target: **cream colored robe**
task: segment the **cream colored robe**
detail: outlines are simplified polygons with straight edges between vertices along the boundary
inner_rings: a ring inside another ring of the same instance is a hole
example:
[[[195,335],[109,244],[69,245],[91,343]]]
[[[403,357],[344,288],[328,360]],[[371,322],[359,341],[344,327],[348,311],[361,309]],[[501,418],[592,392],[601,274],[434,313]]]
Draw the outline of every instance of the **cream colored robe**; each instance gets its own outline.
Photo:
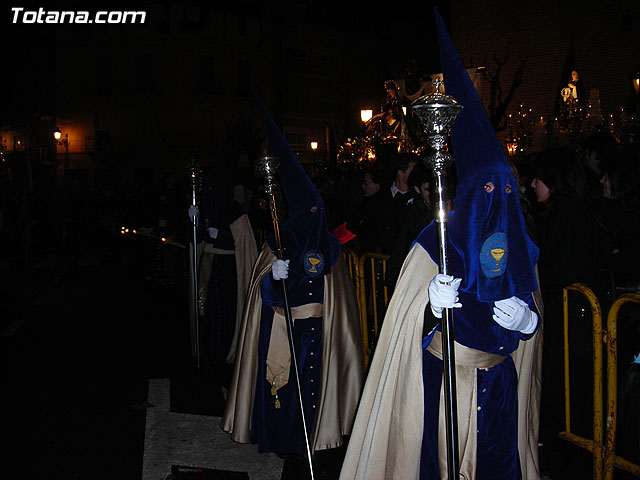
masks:
[[[405,259],[394,293],[387,310],[367,379],[342,468],[340,479],[383,480],[389,479],[410,480],[419,478],[424,414],[424,404],[422,370],[422,347],[424,311],[429,300],[428,290],[429,281],[438,273],[438,267],[424,249],[416,242]],[[538,393],[539,389],[532,388],[531,374],[536,373],[530,366],[537,348],[521,343],[517,351],[516,367],[519,372],[525,370],[531,373],[519,378],[518,392],[524,405],[531,405],[529,397]],[[537,471],[537,455],[532,457],[531,444],[534,440],[537,448],[537,427],[534,435],[523,432],[519,436],[519,441],[528,441],[528,448],[519,448],[523,470]],[[537,408],[523,419],[519,419],[519,429],[528,423],[537,425]],[[533,474],[527,473],[526,479],[538,478]],[[520,406],[519,412],[525,413]]]
[[[339,447],[343,442],[343,436],[350,434],[363,384],[363,358],[359,318],[354,288],[341,255],[339,260],[325,277],[324,298],[322,378],[316,414],[310,441],[313,451]],[[266,243],[254,267],[238,341],[236,362],[221,427],[225,431],[231,433],[231,438],[240,443],[249,443],[251,420],[255,391],[258,358],[257,351],[261,320],[260,283],[263,277],[271,272],[271,264],[276,259]]]
[[[539,312],[539,323],[536,332],[533,337],[526,341],[521,340],[517,350],[511,353],[518,375],[518,402],[519,414],[518,423],[519,451],[523,480],[540,480],[538,450],[539,422],[541,395],[543,330],[544,308],[540,288],[533,293],[534,300]]]
[[[243,317],[247,294],[251,278],[251,274],[258,255],[257,247],[254,235],[247,215],[243,215],[230,225],[230,228],[235,242],[236,260],[237,292],[236,313],[234,338],[226,359],[228,364],[233,364],[236,354],[237,343]]]

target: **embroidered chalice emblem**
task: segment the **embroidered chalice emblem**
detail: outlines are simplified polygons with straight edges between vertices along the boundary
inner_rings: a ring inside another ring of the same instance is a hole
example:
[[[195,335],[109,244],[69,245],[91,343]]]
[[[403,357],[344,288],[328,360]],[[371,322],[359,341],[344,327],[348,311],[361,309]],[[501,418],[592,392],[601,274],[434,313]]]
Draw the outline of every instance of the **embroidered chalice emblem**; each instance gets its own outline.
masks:
[[[505,251],[503,248],[495,248],[490,250],[491,255],[494,259],[496,262],[495,267],[496,268],[492,269],[492,273],[499,273],[501,272],[500,265],[500,261],[504,255]]]
[[[309,270],[310,273],[317,273],[317,271],[316,267],[321,261],[320,259],[312,257],[309,257],[308,259],[311,264],[311,266]]]

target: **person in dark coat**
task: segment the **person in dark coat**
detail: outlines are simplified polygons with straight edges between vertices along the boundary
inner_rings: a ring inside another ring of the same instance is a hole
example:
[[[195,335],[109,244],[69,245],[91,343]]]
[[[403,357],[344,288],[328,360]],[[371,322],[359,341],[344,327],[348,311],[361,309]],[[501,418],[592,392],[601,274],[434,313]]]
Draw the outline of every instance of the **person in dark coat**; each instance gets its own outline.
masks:
[[[585,171],[589,188],[589,194],[593,201],[597,202],[601,200],[603,195],[603,188],[601,181],[603,174],[603,169],[605,165],[611,170],[618,161],[620,153],[618,144],[616,140],[611,134],[601,131],[597,131],[588,135],[582,144],[582,160],[585,167]]]
[[[539,207],[536,216],[540,231],[538,241],[541,251],[539,268],[541,277],[547,291],[552,290],[557,291],[572,283],[579,282],[585,284],[600,296],[606,295],[610,290],[610,259],[608,238],[603,220],[596,212],[586,175],[584,168],[572,151],[564,147],[558,147],[539,152],[534,158],[532,164],[532,179],[531,186],[534,190]]]
[[[380,169],[375,165],[371,165],[363,170],[363,180],[361,186],[363,194],[362,200],[353,214],[347,222],[347,229],[351,232],[356,235],[354,245],[358,253],[377,252],[381,251],[379,242],[382,234],[383,225],[380,213],[381,212],[384,192],[380,191],[383,183],[383,178]]]
[[[631,145],[626,145],[618,161],[601,163],[602,173],[603,197],[600,207],[612,240],[612,267],[616,296],[631,293],[640,293],[640,156],[638,150]],[[618,381],[618,430],[616,444],[617,454],[636,463],[640,460],[638,456],[640,440],[638,435],[640,395],[640,319],[640,304],[628,303],[618,311],[617,319]]]
[[[391,185],[381,187],[381,204],[379,214],[379,222],[381,222],[379,242],[380,252],[384,254],[390,254],[392,249],[394,239],[397,233],[401,220],[404,216],[408,200],[412,197],[411,191],[407,182],[410,174],[418,162],[417,158],[414,154],[402,153],[393,159],[391,167],[394,179]]]
[[[411,196],[407,201],[403,217],[396,232],[386,272],[386,285],[393,290],[403,263],[413,243],[420,233],[433,219],[432,207],[430,199],[430,185],[432,174],[424,164],[420,163],[415,166],[408,178],[408,184]]]
[[[602,175],[603,197],[599,205],[598,211],[602,216],[611,237],[613,252],[612,262],[613,276],[617,294],[629,292],[633,293],[640,292],[640,154],[629,147],[623,151],[620,157],[615,157],[601,163]]]
[[[591,289],[605,309],[610,302],[612,292],[611,271],[611,243],[602,218],[596,213],[583,165],[571,149],[559,147],[539,152],[532,160],[531,186],[534,190],[539,207],[536,221],[538,225],[538,244],[540,248],[539,274],[545,309],[543,356],[541,423],[541,436],[545,461],[551,471],[559,474],[568,467],[562,446],[557,434],[564,429],[564,396],[563,289],[576,282]],[[584,297],[577,293],[569,293],[569,340],[571,356],[571,384],[575,391],[589,391],[592,383],[592,339],[593,331],[590,305]],[[575,422],[574,432],[588,436],[592,407],[589,400],[580,399],[572,408],[572,418]]]

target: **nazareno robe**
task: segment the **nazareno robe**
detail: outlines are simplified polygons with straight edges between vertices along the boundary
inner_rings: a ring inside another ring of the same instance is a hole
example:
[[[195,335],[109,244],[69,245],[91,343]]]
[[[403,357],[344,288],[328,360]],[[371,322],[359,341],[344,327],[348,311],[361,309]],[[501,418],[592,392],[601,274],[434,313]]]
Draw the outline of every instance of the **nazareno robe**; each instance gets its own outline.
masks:
[[[208,238],[207,231],[203,231],[204,241],[198,246],[199,266],[199,298],[205,314],[199,317],[200,356],[204,363],[211,366],[219,366],[225,363],[232,364],[235,357],[235,349],[252,268],[258,254],[252,228],[248,216],[241,211],[226,228],[222,229],[215,240]]]
[[[438,473],[439,465],[446,465],[446,458],[438,448],[443,446],[445,433],[439,425],[438,418],[444,414],[439,405],[442,362],[427,351],[423,335],[424,312],[429,300],[428,284],[438,272],[437,265],[418,241],[414,244],[403,265],[399,279],[385,317],[365,386],[340,476],[341,480],[354,479],[381,480],[391,478],[413,479],[424,478],[446,478],[446,470]],[[454,309],[455,335],[457,343],[475,350],[481,347],[488,353],[506,356],[501,363],[476,375],[478,397],[472,405],[458,403],[459,430],[464,430],[468,418],[481,412],[475,419],[479,431],[473,449],[467,447],[467,438],[459,434],[460,465],[467,478],[519,478],[525,471],[524,478],[537,478],[537,417],[539,401],[539,366],[540,328],[532,337],[505,330],[492,320],[490,304],[478,309],[477,300],[461,296],[462,309]],[[491,430],[497,420],[511,425],[501,446],[513,444],[509,453],[491,449]],[[456,276],[456,258],[450,258],[452,274]],[[458,394],[466,388],[457,378]],[[476,308],[466,316],[459,310]],[[532,296],[526,299],[534,309]],[[510,476],[502,476],[505,469]],[[474,330],[482,326],[485,331]]]
[[[343,437],[350,434],[363,384],[363,360],[359,319],[353,284],[341,255],[329,274],[321,276],[323,318],[294,319],[294,338],[300,348],[297,353],[306,413],[311,410],[313,419],[308,427],[312,451],[339,447],[343,442]],[[299,410],[294,386],[295,376],[290,372],[288,385],[278,390],[282,408],[274,410],[274,398],[270,393],[270,386],[265,377],[266,352],[273,315],[273,307],[265,296],[269,297],[271,265],[276,258],[266,243],[254,267],[238,341],[235,366],[221,428],[230,433],[233,440],[242,443],[258,443],[259,451],[275,451],[279,453],[295,453],[288,450],[304,451],[304,441],[301,435]],[[273,420],[275,412],[283,422],[283,429]],[[321,371],[319,375],[311,372],[310,366]],[[276,438],[280,433],[284,434],[289,438]],[[317,386],[309,388],[312,378]],[[317,398],[315,404],[307,400]],[[316,335],[319,327],[322,335]]]
[[[200,237],[204,239],[197,245],[198,271],[198,290],[200,309],[197,328],[194,320],[194,306],[190,304],[192,356],[200,355],[202,362],[210,366],[233,364],[237,339],[248,287],[253,266],[258,254],[252,227],[247,214],[241,214],[231,222],[222,237],[221,241],[214,242],[206,238],[207,233],[204,228],[200,228]],[[189,243],[189,258],[193,258],[193,244]],[[193,276],[193,264],[189,262],[189,278]],[[190,296],[194,295],[192,281],[189,285]],[[198,337],[201,345],[195,345]]]

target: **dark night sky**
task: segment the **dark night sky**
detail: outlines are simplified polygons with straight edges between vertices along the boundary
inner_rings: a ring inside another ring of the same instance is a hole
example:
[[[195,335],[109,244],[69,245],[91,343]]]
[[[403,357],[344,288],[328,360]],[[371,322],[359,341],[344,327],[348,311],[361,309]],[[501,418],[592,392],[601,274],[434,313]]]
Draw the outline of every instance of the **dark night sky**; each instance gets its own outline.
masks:
[[[318,2],[307,0],[299,2],[280,2],[306,4],[313,16],[305,19],[343,29],[348,39],[365,35],[370,38],[369,46],[380,53],[380,68],[386,70],[383,75],[388,76],[397,75],[407,64],[409,58],[420,58],[429,63],[437,62],[437,57],[429,54],[430,49],[435,52],[435,37],[433,33],[433,7],[435,3],[446,20],[449,15],[449,2],[434,0],[399,6],[392,3],[381,5],[370,2]],[[55,79],[56,69],[63,68],[67,60],[56,55],[56,33],[62,28],[95,28],[90,25],[13,24],[11,6],[2,7],[0,18],[0,44],[4,53],[3,58],[2,91],[6,92],[0,111],[0,122],[50,111],[54,104]],[[150,3],[159,3],[132,0],[128,2],[110,2],[104,5],[84,2],[22,2],[18,5],[26,10],[37,10],[41,7],[45,10],[86,10],[93,12],[103,9],[109,11],[143,9]],[[227,8],[249,12],[267,9],[266,2],[234,2]],[[193,5],[199,2],[184,2],[185,5]]]

